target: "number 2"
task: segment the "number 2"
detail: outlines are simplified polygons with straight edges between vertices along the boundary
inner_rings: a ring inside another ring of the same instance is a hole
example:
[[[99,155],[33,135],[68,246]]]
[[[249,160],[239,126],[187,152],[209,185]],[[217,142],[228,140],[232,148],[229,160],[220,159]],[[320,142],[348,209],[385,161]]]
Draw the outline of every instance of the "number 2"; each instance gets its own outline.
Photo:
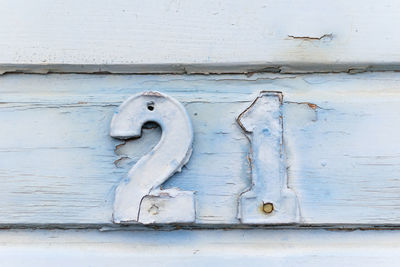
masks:
[[[161,190],[160,186],[175,173],[180,170],[188,161],[192,153],[193,132],[190,119],[183,105],[173,98],[158,92],[145,92],[129,98],[121,105],[111,121],[111,128],[110,135],[115,138],[124,139],[140,137],[142,126],[147,122],[154,122],[161,126],[162,134],[160,141],[153,150],[141,158],[130,170],[126,178],[121,181],[115,192],[113,219],[115,223],[130,223],[138,222],[146,224],[153,223],[192,223],[195,219],[195,211],[194,192],[181,190],[176,188]]]

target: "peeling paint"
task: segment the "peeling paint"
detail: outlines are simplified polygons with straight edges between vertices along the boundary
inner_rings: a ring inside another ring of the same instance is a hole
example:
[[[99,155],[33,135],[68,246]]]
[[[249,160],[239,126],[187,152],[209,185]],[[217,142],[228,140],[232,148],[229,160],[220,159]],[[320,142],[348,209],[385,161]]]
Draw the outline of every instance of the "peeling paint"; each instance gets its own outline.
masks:
[[[320,61],[321,62],[296,62],[284,61],[271,63],[267,61],[263,63],[258,62],[237,62],[206,64],[156,64],[119,64],[96,65],[84,64],[16,64],[14,65],[0,64],[0,76],[15,74],[36,74],[40,75],[47,74],[80,74],[103,75],[140,74],[147,74],[166,75],[171,74],[190,75],[203,74],[201,75],[222,74],[244,74],[250,76],[256,73],[306,74],[321,73],[345,73],[380,72],[387,72],[400,71],[400,63],[366,62],[354,62],[344,63]],[[307,36],[301,37],[289,36],[292,40],[318,41],[331,40],[326,37],[319,39],[321,37],[310,37],[306,40]]]
[[[119,112],[115,113],[111,122],[110,133],[112,137],[120,139],[140,138],[143,125],[149,122],[154,122],[162,127],[162,135],[158,145],[145,155],[141,157],[128,173],[128,182],[123,181],[116,187],[113,217],[115,223],[173,223],[179,222],[184,223],[195,221],[194,200],[193,192],[174,189],[159,190],[160,186],[176,172],[180,172],[182,167],[188,162],[192,152],[193,132],[191,122],[183,106],[176,100],[158,92],[146,92],[129,97],[119,108]],[[163,213],[159,208],[157,214],[150,211],[155,203],[160,208],[160,203],[167,207]],[[125,145],[117,147],[120,151]],[[179,209],[176,209],[178,203]]]
[[[332,33],[328,33],[330,34],[323,34],[323,35],[319,37],[303,36],[288,35],[289,38],[293,39],[298,40],[298,39],[306,41],[316,41],[325,40],[329,40],[329,41],[333,39],[333,37],[334,37]]]
[[[125,156],[121,157],[118,159],[114,161],[114,165],[119,168],[120,167],[126,163],[126,162],[130,160],[130,158],[128,157]]]
[[[116,108],[125,98],[146,88],[156,88],[182,101],[192,118],[195,133],[194,154],[187,166],[164,184],[164,188],[178,187],[183,190],[196,191],[196,221],[191,226],[178,224],[158,226],[165,230],[183,227],[187,229],[208,228],[271,228],[277,226],[241,224],[237,217],[238,195],[251,186],[251,170],[246,158],[251,146],[235,120],[239,112],[247,108],[262,89],[282,91],[285,97],[282,107],[284,137],[289,187],[297,193],[301,210],[301,223],[297,227],[349,229],[377,227],[398,229],[400,200],[398,196],[400,185],[398,130],[399,119],[400,79],[398,73],[363,73],[365,74],[293,75],[255,74],[250,78],[240,75],[193,76],[149,75],[7,75],[0,77],[2,102],[0,118],[2,123],[0,150],[1,201],[8,204],[1,208],[1,228],[41,227],[46,228],[111,227],[114,193],[115,187],[135,162],[157,145],[162,135],[160,127],[148,131],[143,127],[140,139],[126,141],[115,154],[113,149],[121,142],[108,137],[109,123]],[[137,225],[127,226],[113,225],[112,229],[156,229],[152,226]],[[131,158],[118,169],[112,162],[123,156]],[[89,104],[76,104],[81,101]]]
[[[286,171],[284,159],[282,113],[281,108],[283,97],[281,92],[273,92],[263,91],[249,107],[239,115],[237,120],[241,128],[245,131],[246,135],[249,139],[251,147],[251,168],[252,184],[250,188],[243,192],[240,196],[239,202],[238,217],[242,223],[252,224],[269,223],[297,223],[300,219],[299,208],[297,198],[293,191],[288,188]]]

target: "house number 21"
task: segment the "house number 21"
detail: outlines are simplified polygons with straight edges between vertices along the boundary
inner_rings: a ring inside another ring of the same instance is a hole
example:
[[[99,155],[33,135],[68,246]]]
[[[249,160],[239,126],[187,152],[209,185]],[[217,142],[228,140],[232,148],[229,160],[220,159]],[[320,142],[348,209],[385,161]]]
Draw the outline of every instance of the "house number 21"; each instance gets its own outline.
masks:
[[[192,153],[193,132],[190,119],[183,105],[176,100],[164,94],[157,92],[145,92],[134,96],[126,100],[119,108],[112,119],[110,136],[120,139],[140,137],[142,126],[147,122],[154,122],[160,125],[162,132],[161,139],[151,152],[141,158],[129,171],[126,178],[121,181],[115,192],[113,219],[115,223],[141,223],[146,224],[159,223],[194,223],[196,218],[194,191],[183,191],[177,188],[161,190],[160,186],[187,163]],[[282,94],[278,92],[261,92],[254,102],[238,116],[237,121],[251,142],[251,155],[252,181],[251,186],[240,195],[238,202],[238,221],[245,224],[290,223],[295,223],[299,221],[299,210],[296,195],[288,188],[284,160],[282,133]]]

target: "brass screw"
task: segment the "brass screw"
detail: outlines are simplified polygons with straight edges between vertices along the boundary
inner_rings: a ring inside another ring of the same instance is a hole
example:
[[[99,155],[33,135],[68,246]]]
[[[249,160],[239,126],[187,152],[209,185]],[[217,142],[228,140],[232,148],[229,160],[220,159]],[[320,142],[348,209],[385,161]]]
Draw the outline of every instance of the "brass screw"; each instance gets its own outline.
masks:
[[[274,207],[272,203],[265,203],[264,202],[263,207],[262,209],[264,213],[269,214],[273,212],[274,208]]]

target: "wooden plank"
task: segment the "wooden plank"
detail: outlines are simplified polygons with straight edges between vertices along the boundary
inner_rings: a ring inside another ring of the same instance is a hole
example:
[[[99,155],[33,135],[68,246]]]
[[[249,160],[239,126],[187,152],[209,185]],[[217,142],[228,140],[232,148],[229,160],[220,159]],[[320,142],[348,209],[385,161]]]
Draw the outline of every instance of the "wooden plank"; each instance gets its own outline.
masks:
[[[386,70],[399,69],[400,55],[398,51],[399,36],[397,32],[400,3],[390,0],[344,1],[312,0],[268,2],[256,0],[250,2],[212,1],[128,1],[118,0],[111,2],[103,0],[95,1],[54,1],[46,0],[29,3],[22,0],[2,0],[0,14],[0,72],[16,71],[35,72],[60,72],[173,73],[203,73],[271,71],[279,72],[304,72]]]
[[[0,216],[0,224],[110,224],[115,188],[133,164],[156,144],[161,130],[147,129],[142,139],[129,141],[125,144],[109,137],[110,120],[117,106],[130,95],[146,90],[157,90],[173,96],[185,105],[194,127],[194,148],[192,157],[184,170],[167,181],[163,188],[178,187],[183,190],[196,191],[197,224],[237,224],[238,195],[250,186],[250,167],[248,162],[249,142],[236,122],[236,118],[255,98],[261,90],[282,91],[284,99],[283,109],[284,139],[287,150],[288,182],[298,197],[302,224],[323,225],[396,225],[400,218],[400,198],[399,159],[400,143],[396,141],[400,131],[399,122],[400,81],[396,73],[368,73],[355,75],[341,74],[289,75],[273,74],[201,76],[153,75],[5,75],[0,78],[1,103],[0,108]]]
[[[399,259],[400,233],[396,231],[356,231],[292,230],[278,231],[274,230],[196,231],[148,231],[130,232],[124,231],[104,232],[83,230],[79,231],[66,231],[46,230],[0,231],[0,256],[4,266],[85,266],[107,266],[124,265],[128,262],[136,266],[179,266],[183,265],[194,266],[265,266],[266,262],[270,266],[344,266],[348,265],[357,266],[393,266]]]

